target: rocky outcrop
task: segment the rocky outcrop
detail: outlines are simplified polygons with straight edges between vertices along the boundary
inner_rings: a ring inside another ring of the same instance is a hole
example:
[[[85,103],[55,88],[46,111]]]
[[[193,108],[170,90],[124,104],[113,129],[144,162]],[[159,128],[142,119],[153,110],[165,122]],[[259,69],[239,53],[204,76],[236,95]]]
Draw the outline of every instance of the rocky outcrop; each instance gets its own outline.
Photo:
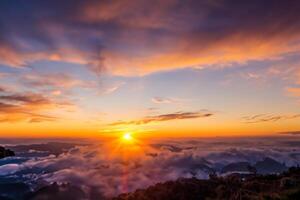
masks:
[[[9,149],[5,149],[4,147],[0,146],[0,159],[11,156],[15,156],[15,153]]]

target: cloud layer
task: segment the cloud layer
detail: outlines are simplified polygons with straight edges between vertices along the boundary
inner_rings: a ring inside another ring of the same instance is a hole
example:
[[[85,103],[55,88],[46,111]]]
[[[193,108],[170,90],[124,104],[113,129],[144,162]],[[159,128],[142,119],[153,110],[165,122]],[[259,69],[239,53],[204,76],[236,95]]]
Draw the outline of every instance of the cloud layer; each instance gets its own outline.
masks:
[[[130,75],[145,74],[162,70],[181,68],[189,66],[205,66],[213,64],[228,64],[236,62],[246,62],[250,60],[257,60],[277,58],[287,53],[299,51],[299,13],[300,3],[296,1],[283,2],[270,0],[245,2],[227,1],[200,1],[189,0],[184,2],[180,1],[123,1],[83,1],[77,0],[64,2],[52,1],[41,2],[31,1],[22,2],[16,1],[1,1],[0,29],[1,33],[0,42],[0,57],[3,64],[18,67],[26,66],[37,60],[47,60],[71,62],[85,65],[97,73],[107,70],[115,74]]]
[[[147,144],[141,143],[136,143],[137,146],[129,146],[117,148],[118,145],[114,145],[107,149],[107,143],[96,142],[89,145],[74,145],[59,143],[54,143],[35,145],[22,145],[8,148],[14,149],[19,157],[6,159],[0,165],[1,172],[0,178],[11,177],[30,183],[32,187],[38,188],[53,182],[62,183],[71,183],[71,185],[81,188],[89,196],[94,189],[100,194],[107,196],[114,196],[120,193],[146,187],[153,184],[183,177],[190,177],[207,178],[209,173],[216,171],[221,174],[222,169],[231,170],[238,170],[238,167],[231,168],[228,166],[237,166],[239,162],[248,162],[250,166],[258,162],[264,161],[267,167],[270,161],[272,164],[270,168],[264,167],[264,171],[273,170],[275,162],[279,167],[284,163],[288,166],[294,166],[300,163],[300,153],[299,144],[294,137],[260,138],[194,139],[166,140],[154,141]],[[134,154],[128,157],[126,153],[137,148],[140,149],[138,154]],[[233,165],[227,164],[237,163]]]

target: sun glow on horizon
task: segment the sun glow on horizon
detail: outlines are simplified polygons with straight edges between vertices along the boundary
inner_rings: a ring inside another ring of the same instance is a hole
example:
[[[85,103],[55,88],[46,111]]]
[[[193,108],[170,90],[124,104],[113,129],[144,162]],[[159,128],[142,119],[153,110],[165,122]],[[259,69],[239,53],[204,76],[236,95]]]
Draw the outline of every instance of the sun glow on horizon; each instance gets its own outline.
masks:
[[[107,151],[110,152],[108,156],[111,158],[113,158],[117,157],[122,159],[128,161],[128,159],[132,159],[137,157],[144,156],[144,152],[148,147],[146,143],[142,141],[135,137],[136,132],[122,132],[124,133],[120,133],[119,137],[116,139],[114,139],[110,142],[106,143],[105,147],[109,150]]]

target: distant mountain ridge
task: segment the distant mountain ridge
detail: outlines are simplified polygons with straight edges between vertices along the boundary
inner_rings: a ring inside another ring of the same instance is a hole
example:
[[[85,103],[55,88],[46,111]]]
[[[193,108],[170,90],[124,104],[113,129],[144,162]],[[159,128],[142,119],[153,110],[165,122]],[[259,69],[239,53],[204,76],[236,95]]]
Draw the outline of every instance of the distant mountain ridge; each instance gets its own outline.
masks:
[[[65,152],[66,152],[70,149],[78,145],[84,146],[83,145],[83,144],[72,143],[56,142],[49,142],[40,144],[35,144],[15,145],[7,146],[7,148],[11,149],[16,152],[20,154],[28,153],[28,151],[39,152],[48,152],[49,154],[53,154],[57,156],[62,153]]]
[[[236,163],[231,163],[223,167],[221,171],[222,174],[230,172],[250,172],[251,164],[248,162],[234,162]]]
[[[267,174],[272,174],[281,173],[287,170],[289,168],[284,164],[279,162],[271,158],[267,157],[266,156],[263,160],[257,161],[254,165],[250,165],[252,164],[248,162],[236,162],[226,165],[222,168],[220,172],[221,174],[240,173],[250,173],[266,175]]]
[[[217,174],[223,176],[229,175],[234,173],[243,174],[262,174],[260,175],[274,174],[281,173],[289,169],[288,168],[284,163],[281,163],[269,157],[266,157],[261,160],[258,160],[256,163],[252,164],[249,162],[245,161],[237,162],[233,162],[226,165],[216,166],[208,161],[204,159],[203,159],[197,164],[195,164],[191,165],[189,173],[194,177],[198,177],[199,179],[198,173],[205,172],[207,175],[212,174]]]
[[[270,172],[273,173],[280,173],[288,169],[285,165],[285,164],[280,163],[273,159],[266,157],[264,160],[260,161],[257,162],[254,166],[259,174],[269,174]]]

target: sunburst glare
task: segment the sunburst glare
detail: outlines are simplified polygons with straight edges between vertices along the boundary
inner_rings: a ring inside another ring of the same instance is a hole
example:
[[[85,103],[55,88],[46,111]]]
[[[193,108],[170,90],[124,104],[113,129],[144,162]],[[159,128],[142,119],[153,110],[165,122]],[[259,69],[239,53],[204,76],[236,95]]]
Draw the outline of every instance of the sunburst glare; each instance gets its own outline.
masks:
[[[123,140],[128,141],[132,141],[133,139],[132,134],[130,132],[126,132],[128,133],[125,133],[122,137]]]

